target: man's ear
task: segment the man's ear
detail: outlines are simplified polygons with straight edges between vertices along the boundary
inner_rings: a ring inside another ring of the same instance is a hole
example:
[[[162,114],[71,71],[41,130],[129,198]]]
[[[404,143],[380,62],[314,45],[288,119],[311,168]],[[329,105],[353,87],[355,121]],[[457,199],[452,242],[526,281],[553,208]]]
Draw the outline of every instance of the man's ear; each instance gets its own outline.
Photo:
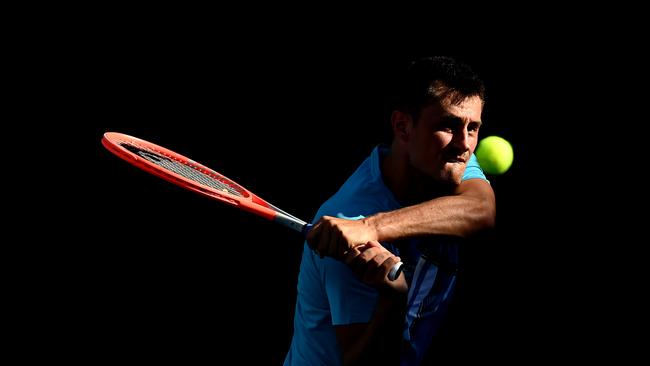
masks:
[[[391,118],[391,122],[394,138],[401,142],[408,142],[410,137],[410,130],[411,114],[396,110],[392,112]]]

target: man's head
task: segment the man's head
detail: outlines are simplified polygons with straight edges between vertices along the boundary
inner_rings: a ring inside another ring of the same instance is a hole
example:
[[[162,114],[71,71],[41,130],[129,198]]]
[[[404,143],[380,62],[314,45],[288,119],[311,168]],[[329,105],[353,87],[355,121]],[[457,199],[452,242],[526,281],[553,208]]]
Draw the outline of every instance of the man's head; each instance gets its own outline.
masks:
[[[484,84],[468,66],[447,57],[434,57],[416,60],[411,65],[399,86],[397,104],[391,118],[391,122],[394,135],[393,148],[398,150],[407,158],[410,165],[415,171],[443,183],[460,184],[467,163],[476,146],[484,101]]]

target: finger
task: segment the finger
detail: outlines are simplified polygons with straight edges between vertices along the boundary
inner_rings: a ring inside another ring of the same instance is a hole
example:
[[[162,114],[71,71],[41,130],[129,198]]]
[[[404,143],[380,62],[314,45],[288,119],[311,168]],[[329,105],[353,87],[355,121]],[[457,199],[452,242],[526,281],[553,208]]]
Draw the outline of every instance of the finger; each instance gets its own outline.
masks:
[[[377,280],[377,279],[381,278],[380,273],[383,272],[381,266],[384,261],[389,258],[392,254],[385,252],[381,252],[372,258],[366,263],[362,277],[363,281],[369,284],[374,284]]]
[[[365,263],[369,262],[373,258],[377,255],[382,252],[388,252],[385,248],[381,247],[378,247],[366,246],[359,257],[359,259]]]
[[[391,257],[395,257],[391,252],[387,251],[382,251],[369,260],[366,267],[367,269],[365,275],[371,278],[376,278],[378,279],[382,277],[381,274],[385,271],[382,267],[385,261]]]
[[[378,241],[374,240],[370,241],[369,240],[366,244],[367,247],[384,248]]]
[[[315,224],[314,224],[310,232],[307,234],[306,239],[309,246],[312,250],[317,251],[319,246],[319,242],[321,238],[322,230],[322,221],[320,220]]]
[[[346,254],[353,246],[350,245],[347,240],[344,236],[342,232],[339,231],[337,237],[337,250],[338,248],[337,254],[339,258],[343,258]]]
[[[364,278],[364,282],[372,284],[379,284],[388,281],[387,277],[393,265],[400,262],[400,258],[391,254],[386,256],[377,267],[373,267],[372,270],[369,270]]]
[[[359,252],[362,252],[354,258],[351,262],[350,266],[353,271],[359,278],[363,278],[367,269],[369,261],[380,252],[380,248],[373,248],[365,249],[365,248]]]
[[[320,219],[318,222],[313,225],[311,230],[310,230],[306,236],[306,241],[311,242],[315,240],[320,234],[322,223]]]
[[[340,234],[335,227],[330,226],[328,227],[329,239],[327,249],[327,255],[338,259],[342,257],[339,256],[340,248]]]
[[[353,248],[348,251],[343,258],[344,263],[349,266],[350,266],[355,259],[355,258],[361,254],[361,251],[358,249],[359,247],[355,248]]]
[[[384,261],[390,257],[394,256],[393,254],[387,251],[382,251],[378,253],[368,261],[368,268],[373,270],[374,271],[378,270],[382,265]]]
[[[317,250],[319,254],[320,258],[322,258],[328,253],[328,249],[330,240],[330,231],[325,229],[321,231],[321,234],[318,243]]]

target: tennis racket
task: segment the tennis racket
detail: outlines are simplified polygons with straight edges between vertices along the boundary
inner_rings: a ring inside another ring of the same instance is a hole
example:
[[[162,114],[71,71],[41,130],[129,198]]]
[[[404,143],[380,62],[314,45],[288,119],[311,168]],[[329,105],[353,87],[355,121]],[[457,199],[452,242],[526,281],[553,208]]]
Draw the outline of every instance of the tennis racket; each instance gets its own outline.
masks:
[[[122,159],[143,170],[181,187],[249,212],[283,225],[301,233],[305,236],[311,230],[312,225],[272,205],[230,179],[219,173],[182,155],[144,140],[116,132],[106,132],[102,139],[102,144],[111,152]],[[401,261],[391,269],[388,276],[390,280],[395,280],[399,275],[402,269]]]

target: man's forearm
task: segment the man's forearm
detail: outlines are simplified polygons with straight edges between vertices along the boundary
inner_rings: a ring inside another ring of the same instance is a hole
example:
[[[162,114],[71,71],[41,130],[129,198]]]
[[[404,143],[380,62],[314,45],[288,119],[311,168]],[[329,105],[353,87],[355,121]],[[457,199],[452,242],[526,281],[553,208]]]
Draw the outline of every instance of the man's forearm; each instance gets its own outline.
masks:
[[[365,219],[369,225],[375,228],[379,241],[390,241],[410,237],[429,235],[449,235],[466,237],[482,230],[488,229],[494,226],[495,216],[495,205],[493,199],[481,197],[457,195],[438,198],[412,206],[389,212],[381,213],[369,217]]]
[[[360,220],[342,219],[324,215],[314,227],[307,237],[310,246],[320,254],[341,259],[350,248],[367,243],[374,240],[383,241],[392,241],[421,236],[434,235],[444,235],[466,237],[494,226],[496,213],[494,193],[490,185],[485,180],[473,179],[461,183],[454,195],[440,197],[419,204],[388,212],[379,213]]]

